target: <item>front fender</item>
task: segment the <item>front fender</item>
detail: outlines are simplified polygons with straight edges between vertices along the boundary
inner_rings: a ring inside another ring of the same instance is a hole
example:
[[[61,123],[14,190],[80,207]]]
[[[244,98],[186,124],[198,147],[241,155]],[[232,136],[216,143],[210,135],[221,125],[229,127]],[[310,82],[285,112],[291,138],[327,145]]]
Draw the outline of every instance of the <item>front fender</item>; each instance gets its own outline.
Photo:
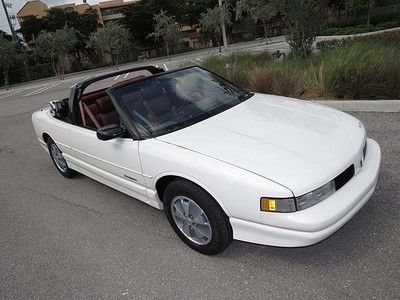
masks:
[[[209,193],[218,203],[228,216],[261,223],[260,210],[260,197],[266,196],[284,198],[293,196],[292,191],[281,185],[249,171],[193,151],[154,139],[140,141],[139,151],[144,175],[146,179],[147,186],[154,191],[156,191],[156,181],[165,176],[178,176],[191,181],[197,184]]]

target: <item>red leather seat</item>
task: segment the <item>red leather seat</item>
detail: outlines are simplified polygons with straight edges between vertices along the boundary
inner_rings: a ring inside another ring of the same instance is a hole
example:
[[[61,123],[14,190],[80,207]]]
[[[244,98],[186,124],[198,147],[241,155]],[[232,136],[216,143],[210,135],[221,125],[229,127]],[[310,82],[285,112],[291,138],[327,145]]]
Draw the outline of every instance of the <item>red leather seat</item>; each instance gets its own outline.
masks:
[[[84,110],[84,115],[86,127],[93,129],[98,129],[98,127],[119,123],[119,117],[109,96],[102,92],[91,94],[87,96],[89,97],[82,98],[82,103],[87,107]],[[103,95],[99,99],[94,97],[99,95]],[[81,120],[81,111],[79,111],[79,117]],[[96,120],[97,124],[93,121],[93,117]],[[88,111],[89,111],[92,116],[90,118]],[[82,123],[79,125],[83,125],[83,121]]]
[[[114,124],[118,124],[119,122],[119,117],[111,100],[109,96],[105,96],[107,97],[103,97],[96,100],[96,104],[99,109],[100,112],[99,116],[100,122],[98,123],[102,126],[104,126]]]
[[[119,123],[119,117],[110,98],[105,91],[106,89],[96,91],[87,93],[82,96],[81,101],[84,107],[78,113],[78,117],[82,127],[85,123],[87,127],[93,129],[104,126]],[[143,75],[139,75],[130,79],[116,83],[112,87],[118,86],[124,84],[128,82],[133,82],[147,77]],[[81,114],[83,113],[85,122],[83,122]],[[89,116],[87,110],[90,112],[91,116]],[[98,123],[96,125],[93,119]]]
[[[96,103],[96,102],[89,105],[87,105],[87,107],[94,117],[99,124],[101,124],[100,111],[100,110],[98,106]],[[86,114],[85,115],[85,119],[86,125],[87,127],[96,129],[96,126],[90,117]]]

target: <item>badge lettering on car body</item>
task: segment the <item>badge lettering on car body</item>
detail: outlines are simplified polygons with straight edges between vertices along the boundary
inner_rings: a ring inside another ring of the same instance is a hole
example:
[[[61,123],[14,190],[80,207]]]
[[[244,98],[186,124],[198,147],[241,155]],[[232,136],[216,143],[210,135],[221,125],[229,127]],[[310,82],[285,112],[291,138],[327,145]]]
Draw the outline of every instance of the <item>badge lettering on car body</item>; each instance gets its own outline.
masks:
[[[126,174],[124,174],[124,177],[134,181],[137,181],[137,179],[130,176]]]

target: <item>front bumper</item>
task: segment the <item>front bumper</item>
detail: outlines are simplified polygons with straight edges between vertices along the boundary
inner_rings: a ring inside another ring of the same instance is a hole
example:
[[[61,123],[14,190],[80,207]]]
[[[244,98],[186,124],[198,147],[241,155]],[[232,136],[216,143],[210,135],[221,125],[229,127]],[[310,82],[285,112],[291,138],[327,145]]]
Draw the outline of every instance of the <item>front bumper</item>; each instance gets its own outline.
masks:
[[[262,213],[261,220],[263,224],[256,223],[234,218],[230,218],[234,239],[238,240],[267,245],[287,247],[298,247],[312,245],[328,237],[340,228],[347,222],[360,210],[373,194],[377,182],[381,159],[381,154],[379,145],[373,139],[367,139],[367,151],[362,169],[344,186],[327,199],[305,210],[292,213]]]

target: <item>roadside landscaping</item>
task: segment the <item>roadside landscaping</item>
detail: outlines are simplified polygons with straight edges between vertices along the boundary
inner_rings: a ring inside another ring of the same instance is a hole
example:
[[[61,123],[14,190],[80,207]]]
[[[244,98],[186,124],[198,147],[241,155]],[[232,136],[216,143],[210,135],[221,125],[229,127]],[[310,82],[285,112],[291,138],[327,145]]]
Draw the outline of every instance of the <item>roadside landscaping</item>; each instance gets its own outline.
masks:
[[[367,20],[363,14],[355,14],[354,16],[344,17],[337,20],[333,20],[326,22],[323,26],[322,31],[322,35],[341,35],[356,34],[377,31],[391,28],[400,27],[400,4],[389,5],[391,6],[380,7],[376,7],[371,11],[371,15],[368,24],[365,21]]]
[[[273,59],[271,55],[265,52],[256,54],[245,52],[232,54],[228,56],[212,56],[206,59],[202,65],[206,68],[217,73],[243,87],[255,92],[268,93],[305,99],[400,99],[400,31],[373,36],[369,36],[340,40],[321,42],[317,44],[318,50],[309,57],[304,59],[295,58],[291,56],[279,60]]]

